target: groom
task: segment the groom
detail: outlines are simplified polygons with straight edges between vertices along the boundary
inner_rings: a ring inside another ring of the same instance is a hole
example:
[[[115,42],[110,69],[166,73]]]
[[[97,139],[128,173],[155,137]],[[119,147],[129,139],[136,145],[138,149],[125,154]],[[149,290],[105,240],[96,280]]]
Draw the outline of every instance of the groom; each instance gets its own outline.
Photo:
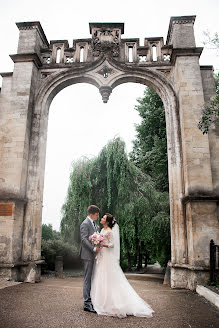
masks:
[[[97,252],[99,252],[100,248],[98,246],[96,247],[93,246],[90,241],[89,238],[93,233],[98,231],[97,226],[95,221],[99,218],[99,214],[100,210],[96,205],[90,205],[87,210],[88,214],[87,218],[84,220],[80,226],[81,245],[80,252],[80,256],[84,263],[84,281],[83,290],[84,306],[84,310],[89,312],[96,313],[91,302],[90,292],[91,288],[91,280],[94,262],[95,257]]]

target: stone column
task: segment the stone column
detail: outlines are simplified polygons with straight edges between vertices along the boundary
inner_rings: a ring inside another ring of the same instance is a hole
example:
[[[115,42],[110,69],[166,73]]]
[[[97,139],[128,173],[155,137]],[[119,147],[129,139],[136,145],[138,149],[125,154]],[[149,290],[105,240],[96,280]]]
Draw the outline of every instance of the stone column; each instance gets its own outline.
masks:
[[[174,65],[173,70],[173,77],[175,89],[178,98],[182,145],[184,194],[181,200],[183,205],[184,227],[185,231],[179,235],[178,243],[178,249],[181,244],[187,243],[187,256],[186,263],[179,255],[171,265],[171,286],[194,289],[197,283],[203,283],[208,278],[209,272],[209,244],[211,239],[219,239],[219,231],[216,202],[217,198],[214,192],[214,184],[213,184],[215,173],[212,169],[212,155],[210,150],[209,135],[203,135],[197,126],[201,116],[201,110],[205,102],[202,77],[199,62],[199,57],[203,48],[196,48],[193,27],[195,16],[185,17],[172,17],[168,34],[167,42],[173,46],[172,61]]]
[[[7,275],[18,279],[18,266],[22,265],[23,259],[23,248],[22,241],[24,233],[25,224],[24,219],[26,207],[32,200],[28,199],[26,194],[27,174],[29,155],[29,147],[32,124],[32,115],[34,104],[34,99],[38,84],[39,76],[39,67],[41,66],[40,53],[40,48],[48,43],[39,22],[34,22],[30,23],[17,23],[20,32],[19,36],[18,53],[10,56],[14,62],[14,69],[13,73],[2,74],[3,78],[3,87],[0,96],[1,111],[0,124],[1,137],[0,140],[0,152],[1,156],[0,165],[0,202],[3,207],[5,203],[11,204],[12,212],[10,216],[0,216],[1,231],[0,234],[0,254],[1,258],[0,271],[0,275]],[[31,227],[28,225],[29,238],[31,233]],[[7,274],[5,270],[6,265],[7,266]]]

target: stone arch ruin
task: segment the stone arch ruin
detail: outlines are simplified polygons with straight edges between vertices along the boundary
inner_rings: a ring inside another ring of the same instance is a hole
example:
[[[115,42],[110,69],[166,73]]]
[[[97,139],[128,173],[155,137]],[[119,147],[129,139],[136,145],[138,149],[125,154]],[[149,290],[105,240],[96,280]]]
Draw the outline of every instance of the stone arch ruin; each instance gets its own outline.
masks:
[[[139,46],[139,39],[125,39],[120,36],[124,33],[124,23],[89,23],[91,38],[74,40],[71,48],[67,40],[54,40],[49,43],[39,22],[16,23],[19,31],[18,53],[10,56],[14,63],[14,72],[2,73],[3,81],[0,97],[0,261],[0,276],[24,282],[34,264],[36,268],[36,280],[40,279],[41,251],[41,221],[47,132],[48,114],[51,101],[60,90],[71,84],[84,82],[92,84],[99,89],[103,102],[107,102],[111,93],[115,87],[123,83],[132,82],[140,83],[152,87],[160,96],[164,104],[166,114],[171,220],[171,287],[195,289],[197,284],[202,283],[209,277],[209,248],[210,238],[219,243],[218,205],[219,201],[219,133],[215,128],[207,135],[203,135],[197,127],[201,114],[201,109],[215,94],[215,89],[212,66],[200,66],[198,61],[203,49],[196,47],[193,28],[195,16],[171,17],[166,43],[162,37],[144,38],[144,46]]]

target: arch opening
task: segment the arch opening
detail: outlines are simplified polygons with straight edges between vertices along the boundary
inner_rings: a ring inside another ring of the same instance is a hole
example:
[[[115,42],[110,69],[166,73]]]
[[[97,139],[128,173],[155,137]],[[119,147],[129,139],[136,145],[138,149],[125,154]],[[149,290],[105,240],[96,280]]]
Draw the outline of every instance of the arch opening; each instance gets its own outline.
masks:
[[[116,136],[119,136],[126,141],[127,151],[130,152],[132,147],[131,136],[134,138],[135,132],[134,123],[140,123],[139,114],[134,109],[137,98],[143,95],[145,85],[138,85],[139,88],[133,83],[122,84],[115,88],[110,100],[106,105],[101,101],[98,89],[94,88],[94,86],[86,83],[79,83],[64,88],[54,97],[49,107],[49,111],[47,141],[44,190],[43,213],[43,223],[50,223],[54,222],[56,230],[58,228],[57,221],[59,218],[57,211],[60,212],[67,190],[71,162],[82,156],[89,158],[97,155],[100,150],[112,139]],[[54,192],[53,186],[55,179],[60,188]],[[126,124],[121,125],[124,115],[126,118]],[[47,218],[53,218],[49,222]],[[77,114],[78,107],[80,110]],[[86,93],[86,97],[82,96]],[[118,106],[120,109],[118,113]],[[54,209],[56,209],[55,215]]]
[[[44,178],[43,174],[45,166],[46,141],[48,114],[50,105],[54,96],[68,85],[85,82],[93,85],[99,88],[102,82],[96,77],[94,78],[91,74],[87,73],[76,76],[68,73],[66,76],[60,75],[51,77],[46,86],[42,87],[37,97],[35,112],[39,116],[38,129],[38,133],[33,133],[31,144],[32,142],[30,157],[30,170],[28,185],[28,197],[32,199],[33,191],[38,189],[39,202],[31,204],[32,210],[28,209],[26,216],[33,215],[37,217],[41,217],[42,208],[37,205],[42,201],[44,182]],[[153,88],[158,94],[162,100],[165,108],[166,118],[166,125],[168,149],[169,177],[169,184],[171,197],[170,201],[171,211],[171,215],[179,216],[179,212],[182,213],[181,205],[175,206],[177,200],[172,199],[179,193],[173,194],[173,189],[177,187],[182,193],[182,179],[177,170],[177,166],[181,166],[180,134],[176,98],[173,89],[169,82],[160,74],[149,71],[144,74],[137,73],[127,73],[115,76],[111,81],[111,88],[114,89],[120,85],[127,84],[129,82],[139,83]],[[180,250],[172,246],[172,258],[180,257],[179,252],[186,254],[186,250],[182,247]],[[174,241],[177,236],[172,229],[172,237]],[[43,142],[38,142],[40,135]],[[175,240],[173,246],[175,246]]]
[[[125,89],[124,90],[122,94],[122,99],[124,95],[125,96],[130,95],[130,91],[132,90],[136,90],[136,83],[138,83],[139,82],[131,83],[123,81],[123,83],[118,83],[118,84],[114,90],[114,92],[110,101],[107,105],[107,107],[116,107],[114,104],[115,104],[114,99],[118,100],[119,96],[121,99],[121,89]],[[78,88],[79,87],[85,89],[87,101],[88,101],[88,104],[91,103],[93,104],[93,99],[90,99],[90,95],[87,89],[88,86],[90,90],[93,95],[94,88],[88,85],[83,84],[79,84],[81,85],[74,85],[74,87],[75,88],[71,87],[66,88],[59,93],[53,101],[50,106],[50,116],[53,111],[57,109],[58,111],[58,107],[54,109],[54,103],[59,96],[60,94],[64,92],[66,94],[68,88],[71,96],[72,98],[73,92],[73,88],[75,92],[75,93],[79,95]],[[89,125],[86,127],[83,126],[83,138],[86,140],[91,139],[91,135],[89,132]],[[103,124],[103,128],[101,132],[98,127],[98,132],[102,136],[106,128],[106,126],[104,126],[104,123],[107,122],[107,127],[109,124],[111,130],[112,128],[109,122],[109,120],[105,115],[105,121],[102,123],[98,124],[98,126],[102,126]],[[112,112],[112,108],[108,109],[107,109],[111,117],[112,116],[119,114],[118,113],[116,109],[113,114]],[[141,87],[141,96],[143,95],[143,91],[145,88],[145,82],[143,85],[142,82],[139,86]],[[49,202],[52,204],[53,209],[55,203],[57,206],[57,199],[51,200],[50,198]],[[99,103],[101,104],[100,109],[103,112],[104,109],[106,113],[106,105],[105,105],[100,102]],[[82,119],[84,123],[83,117],[85,117],[84,113],[85,113],[85,114],[89,112],[88,105],[86,109],[82,115]],[[54,154],[55,152],[54,160],[51,161],[54,162],[58,151],[56,147]],[[80,122],[77,122],[75,126],[76,128],[77,126],[80,130]],[[52,187],[48,193],[50,196],[52,193],[54,188]],[[140,95],[135,94],[134,98],[136,102],[136,100]],[[60,149],[61,148],[63,148],[64,141],[61,141]],[[69,170],[68,169],[68,174],[66,177],[66,181],[69,182],[68,178],[69,174]],[[124,112],[122,115],[126,117],[127,120],[127,112]],[[64,197],[62,197],[62,202],[61,202],[60,206],[63,205],[64,201]],[[78,139],[80,139],[80,135],[78,133],[76,143],[78,142]],[[63,107],[63,103],[61,100],[60,103],[59,107]],[[132,112],[136,112],[132,109],[134,109],[134,103],[131,107]],[[130,135],[130,128],[126,128],[126,130]],[[106,139],[111,139],[115,135],[111,135]],[[72,111],[74,109],[72,108],[67,108],[68,111]],[[107,143],[107,140],[104,142],[102,144],[103,147]],[[95,117],[94,118],[94,122],[97,123],[96,120],[96,116],[94,112]],[[66,115],[66,110],[65,112],[61,111],[64,116]],[[75,97],[74,99],[74,106],[78,107],[77,106],[75,102]],[[56,177],[56,179],[59,174],[58,175],[56,170],[55,173]],[[80,111],[83,111],[81,106],[81,102],[80,105]],[[53,135],[57,134],[56,128]],[[57,180],[57,185],[62,185]],[[120,122],[122,121],[118,119],[118,116],[116,121]],[[67,119],[69,123],[70,121],[71,123],[72,119]],[[63,174],[61,174],[60,178],[63,179]],[[46,187],[47,182],[45,179],[45,189]],[[49,139],[48,141],[48,152],[49,150]],[[58,124],[60,124],[60,119],[58,119]],[[91,126],[93,125],[92,121],[90,121]],[[88,131],[88,135],[84,132],[85,131]],[[91,154],[85,154],[85,156],[89,155],[93,155]],[[69,146],[67,152],[69,153],[70,149],[69,150]],[[130,105],[130,101],[128,98],[128,102]],[[52,136],[49,137],[53,139],[54,142],[54,140]],[[101,149],[101,147],[99,147],[99,152]],[[58,199],[60,199],[61,198],[59,195]],[[71,129],[74,129],[73,125]],[[72,138],[68,138],[66,139],[71,139],[72,141]],[[55,142],[55,145],[57,145],[57,142]],[[59,156],[62,158],[65,156]],[[54,178],[50,180],[54,181]],[[46,172],[48,172],[47,169],[46,167]],[[68,188],[68,183],[66,185]],[[92,109],[89,110],[92,112]],[[52,217],[54,218],[54,214]],[[43,215],[46,215],[46,211],[45,214]],[[71,126],[68,127],[71,128]],[[71,89],[72,91],[69,90]],[[121,111],[121,106],[120,109]],[[132,124],[133,126],[133,121]],[[66,190],[67,192],[67,187]],[[45,211],[45,206],[44,209]],[[111,105],[112,102],[112,106]]]

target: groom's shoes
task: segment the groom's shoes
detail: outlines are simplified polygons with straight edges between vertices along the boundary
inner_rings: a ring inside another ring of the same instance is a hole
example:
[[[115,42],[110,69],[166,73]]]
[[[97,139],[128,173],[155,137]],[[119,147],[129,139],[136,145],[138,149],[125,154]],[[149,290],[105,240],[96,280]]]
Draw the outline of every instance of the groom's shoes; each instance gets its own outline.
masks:
[[[97,313],[94,309],[92,305],[91,304],[89,305],[84,306],[84,311],[85,311],[93,313]]]

